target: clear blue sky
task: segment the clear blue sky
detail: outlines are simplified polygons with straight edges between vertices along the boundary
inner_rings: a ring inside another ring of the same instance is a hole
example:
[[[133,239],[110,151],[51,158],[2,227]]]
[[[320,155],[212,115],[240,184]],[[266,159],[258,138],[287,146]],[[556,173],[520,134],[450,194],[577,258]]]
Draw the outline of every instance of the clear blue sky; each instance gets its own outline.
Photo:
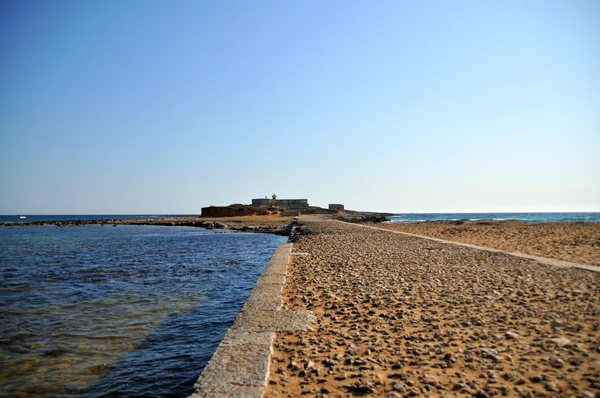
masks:
[[[201,206],[229,204],[276,193],[280,198],[308,198],[311,204],[343,203],[351,209],[405,212],[494,211],[600,211],[600,1],[559,1],[179,1],[134,0],[46,1],[0,1],[0,214],[171,213],[199,213]]]

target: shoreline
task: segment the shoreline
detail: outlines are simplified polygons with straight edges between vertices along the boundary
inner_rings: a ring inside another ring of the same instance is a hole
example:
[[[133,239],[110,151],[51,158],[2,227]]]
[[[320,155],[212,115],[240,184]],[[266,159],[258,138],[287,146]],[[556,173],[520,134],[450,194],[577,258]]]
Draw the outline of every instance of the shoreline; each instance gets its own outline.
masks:
[[[0,223],[0,227],[56,226],[63,227],[90,225],[112,226],[121,225],[145,225],[168,226],[180,226],[195,227],[207,229],[219,229],[243,232],[260,233],[269,233],[278,235],[289,236],[291,228],[292,217],[284,217],[277,215],[262,216],[224,217],[221,218],[209,217],[180,217],[121,219],[70,220],[15,222],[10,222]]]

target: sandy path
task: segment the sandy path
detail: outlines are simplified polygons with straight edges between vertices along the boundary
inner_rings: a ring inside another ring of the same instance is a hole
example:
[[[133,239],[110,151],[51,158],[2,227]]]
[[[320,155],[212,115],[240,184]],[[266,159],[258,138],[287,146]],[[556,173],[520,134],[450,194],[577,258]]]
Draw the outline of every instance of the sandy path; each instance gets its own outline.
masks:
[[[312,309],[318,320],[313,332],[279,333],[274,345],[269,382],[265,397],[327,396],[342,397],[359,395],[391,397],[418,396],[572,396],[593,397],[600,393],[600,274],[583,270],[556,268],[502,254],[449,245],[333,221],[305,221],[304,233],[293,250],[310,254],[293,257],[284,289],[284,304],[288,309]]]
[[[600,265],[600,223],[538,223],[508,222],[492,223],[491,225],[473,224],[454,225],[447,222],[427,222],[425,223],[403,224],[384,223],[373,225],[379,228],[383,228],[466,243],[546,257],[559,259],[582,264]]]

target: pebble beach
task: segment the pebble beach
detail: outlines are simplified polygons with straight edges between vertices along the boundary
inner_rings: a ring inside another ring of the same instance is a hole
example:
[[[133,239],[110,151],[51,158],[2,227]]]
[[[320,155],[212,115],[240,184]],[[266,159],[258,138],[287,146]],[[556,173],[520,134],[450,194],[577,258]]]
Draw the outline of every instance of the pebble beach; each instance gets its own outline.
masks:
[[[600,397],[600,274],[587,270],[555,267],[501,253],[488,252],[331,220],[301,217],[301,233],[294,245],[283,295],[284,309],[312,311],[317,318],[311,332],[278,332],[274,343],[265,397],[351,397],[356,396],[393,397],[426,396]]]

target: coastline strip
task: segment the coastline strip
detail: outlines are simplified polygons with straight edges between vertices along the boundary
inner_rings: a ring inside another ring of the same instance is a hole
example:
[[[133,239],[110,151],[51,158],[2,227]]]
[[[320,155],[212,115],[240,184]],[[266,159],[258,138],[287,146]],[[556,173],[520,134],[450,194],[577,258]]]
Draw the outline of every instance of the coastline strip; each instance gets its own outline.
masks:
[[[382,231],[386,231],[403,235],[430,240],[440,243],[456,245],[490,252],[506,254],[517,257],[536,261],[542,264],[566,268],[576,268],[583,269],[595,272],[600,272],[600,267],[592,265],[576,263],[557,259],[532,255],[519,252],[511,252],[499,249],[460,242],[447,240],[428,236],[415,234],[383,228],[379,228],[375,226],[358,224],[352,224],[366,228],[370,228]],[[343,221],[333,220],[337,222],[345,222]]]
[[[258,398],[263,396],[269,373],[270,357],[273,351],[272,344],[277,331],[311,330],[310,325],[316,320],[310,311],[303,310],[297,311],[282,310],[282,288],[285,283],[287,270],[293,243],[283,243],[277,248],[240,312],[195,384],[195,391],[189,398],[213,397],[218,398],[223,397]]]

